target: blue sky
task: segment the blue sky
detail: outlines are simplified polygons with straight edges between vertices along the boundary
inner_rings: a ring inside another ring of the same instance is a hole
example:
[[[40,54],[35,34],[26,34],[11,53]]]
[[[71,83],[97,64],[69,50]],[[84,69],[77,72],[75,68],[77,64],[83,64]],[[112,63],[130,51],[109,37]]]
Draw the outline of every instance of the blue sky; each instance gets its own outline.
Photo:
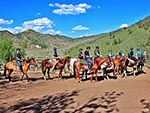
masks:
[[[18,33],[28,29],[32,29],[42,33],[51,34],[56,35],[54,34],[58,34],[68,36],[73,38],[103,33],[113,31],[119,29],[120,27],[129,26],[148,16],[150,16],[150,0],[1,0],[0,3],[0,30],[8,30],[13,33]]]

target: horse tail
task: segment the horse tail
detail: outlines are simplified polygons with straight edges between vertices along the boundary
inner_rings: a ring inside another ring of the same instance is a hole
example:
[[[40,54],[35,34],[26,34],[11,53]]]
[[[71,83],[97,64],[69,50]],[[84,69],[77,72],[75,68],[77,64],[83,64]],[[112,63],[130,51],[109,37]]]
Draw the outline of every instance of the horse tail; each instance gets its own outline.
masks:
[[[76,74],[75,63],[74,61],[73,66],[73,75],[75,78]]]
[[[123,72],[123,64],[121,60],[120,65],[121,75]]]
[[[4,66],[4,70],[3,77],[4,75],[6,79],[6,70],[7,72],[6,67],[6,63]]]
[[[44,75],[46,68],[46,64],[45,60],[42,60],[41,62],[42,72]]]

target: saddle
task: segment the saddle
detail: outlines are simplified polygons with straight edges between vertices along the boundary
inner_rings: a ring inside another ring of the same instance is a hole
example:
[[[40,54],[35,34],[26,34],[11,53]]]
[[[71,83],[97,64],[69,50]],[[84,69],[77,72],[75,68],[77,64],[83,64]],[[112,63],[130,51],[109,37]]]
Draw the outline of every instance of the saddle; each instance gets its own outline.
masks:
[[[19,65],[15,62],[17,61],[12,61],[13,65],[13,66],[17,66]]]
[[[135,64],[135,61],[129,58],[128,59],[130,64]]]
[[[80,59],[80,64],[83,65],[88,65],[88,62],[86,60]]]

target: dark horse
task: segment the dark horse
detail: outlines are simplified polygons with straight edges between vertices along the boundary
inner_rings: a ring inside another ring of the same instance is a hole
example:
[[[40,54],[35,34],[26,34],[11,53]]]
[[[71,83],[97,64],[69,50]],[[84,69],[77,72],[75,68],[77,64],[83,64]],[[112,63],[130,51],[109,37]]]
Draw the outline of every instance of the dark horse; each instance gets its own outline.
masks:
[[[59,70],[59,73],[58,78],[62,78],[62,72],[66,64],[67,64],[68,70],[70,70],[70,56],[66,56],[62,58],[59,58],[57,63],[54,68],[55,70]],[[42,72],[44,76],[45,81],[46,79],[45,73],[46,75],[46,69],[47,71],[48,76],[50,79],[50,73],[49,75],[50,70],[53,66],[53,63],[47,59],[45,59],[41,61]]]
[[[93,79],[94,73],[96,76],[96,81],[98,81],[97,76],[97,71],[101,69],[103,69],[103,71],[104,74],[107,68],[112,66],[111,62],[109,57],[101,57],[103,58],[98,58],[94,59],[94,65],[92,67],[92,75],[90,81],[94,80]],[[105,65],[104,68],[102,68],[102,65]]]
[[[11,81],[11,77],[10,76],[13,71],[20,71],[19,67],[16,62],[12,61],[8,61],[5,66],[4,69],[4,76],[8,77],[6,76],[8,76],[9,80],[10,81]],[[21,80],[23,80],[24,74],[29,82],[29,79],[27,73],[28,70],[30,65],[37,65],[36,62],[37,61],[33,58],[31,59],[26,60],[28,61],[23,61],[23,65],[22,68],[23,70]],[[8,75],[6,75],[7,71],[8,73]]]
[[[140,72],[144,72],[143,69],[143,67],[145,62],[145,58],[143,55],[141,58],[137,60],[137,64],[135,66],[135,61],[132,62],[131,59],[130,60],[127,56],[125,59],[126,60],[122,60],[121,65],[121,73],[123,74],[123,78],[124,76],[127,77],[127,71],[128,73],[127,68],[128,67],[132,67],[133,69],[134,78],[136,75],[136,71],[137,69],[138,73]]]

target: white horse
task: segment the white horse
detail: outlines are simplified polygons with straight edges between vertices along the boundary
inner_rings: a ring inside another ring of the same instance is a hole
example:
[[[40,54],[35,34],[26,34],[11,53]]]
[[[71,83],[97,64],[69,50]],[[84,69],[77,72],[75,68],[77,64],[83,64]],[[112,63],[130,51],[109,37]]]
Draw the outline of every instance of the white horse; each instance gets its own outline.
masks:
[[[77,58],[71,58],[70,63],[70,74],[71,76],[74,75],[74,66],[73,66],[75,61],[77,61]]]

